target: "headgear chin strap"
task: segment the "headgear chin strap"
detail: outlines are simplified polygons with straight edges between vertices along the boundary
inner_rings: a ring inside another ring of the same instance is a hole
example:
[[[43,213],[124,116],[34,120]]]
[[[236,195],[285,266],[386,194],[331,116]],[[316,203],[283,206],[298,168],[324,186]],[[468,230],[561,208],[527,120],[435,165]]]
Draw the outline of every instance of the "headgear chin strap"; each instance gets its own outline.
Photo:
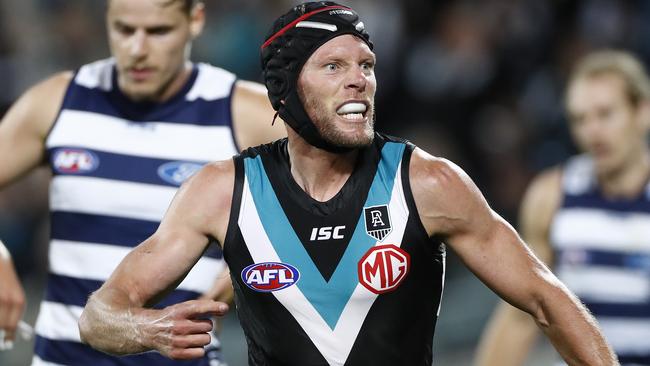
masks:
[[[373,48],[363,24],[354,10],[330,1],[304,3],[295,7],[275,21],[270,32],[261,48],[261,58],[264,80],[272,106],[292,129],[312,145],[325,150],[338,153],[351,150],[350,148],[334,145],[323,139],[313,122],[309,117],[298,95],[297,82],[301,70],[307,60],[321,45],[340,35],[349,34],[356,36]]]

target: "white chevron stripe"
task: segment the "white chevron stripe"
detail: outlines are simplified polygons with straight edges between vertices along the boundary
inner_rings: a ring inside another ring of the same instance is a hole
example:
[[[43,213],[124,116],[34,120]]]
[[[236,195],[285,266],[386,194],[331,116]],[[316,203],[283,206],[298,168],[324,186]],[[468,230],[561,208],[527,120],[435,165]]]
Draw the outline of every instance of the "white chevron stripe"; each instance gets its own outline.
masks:
[[[278,300],[293,316],[307,334],[326,360],[331,365],[340,365],[344,364],[360,331],[364,321],[377,295],[372,293],[363,286],[358,284],[345,307],[333,331],[318,312],[300,290],[298,286],[292,286],[272,293]],[[238,223],[242,234],[254,262],[279,262],[280,260],[264,230],[248,185],[248,180],[245,176]],[[400,164],[393,188],[389,209],[393,226],[393,231],[380,244],[390,243],[400,247],[409,213],[403,193]]]

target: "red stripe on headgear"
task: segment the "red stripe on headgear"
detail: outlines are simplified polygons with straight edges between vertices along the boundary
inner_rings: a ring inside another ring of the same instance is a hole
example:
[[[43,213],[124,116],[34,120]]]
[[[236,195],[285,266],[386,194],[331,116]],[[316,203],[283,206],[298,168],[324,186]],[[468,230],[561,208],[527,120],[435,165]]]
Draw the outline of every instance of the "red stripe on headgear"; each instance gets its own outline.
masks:
[[[297,23],[306,19],[310,17],[315,14],[325,11],[336,9],[353,10],[347,7],[341,6],[329,6],[323,8],[312,11],[301,16],[285,26],[273,35],[267,40],[262,44],[261,49],[266,48],[270,43],[290,29],[294,27]]]

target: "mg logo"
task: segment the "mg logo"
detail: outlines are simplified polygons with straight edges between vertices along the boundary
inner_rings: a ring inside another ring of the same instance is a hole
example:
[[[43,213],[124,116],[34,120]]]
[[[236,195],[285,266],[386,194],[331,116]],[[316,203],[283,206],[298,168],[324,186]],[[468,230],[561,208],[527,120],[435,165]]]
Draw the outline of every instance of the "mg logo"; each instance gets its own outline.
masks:
[[[400,248],[392,244],[374,246],[362,257],[358,264],[358,274],[360,283],[370,291],[376,294],[380,294],[392,291],[399,286],[408,273],[410,265],[410,258],[409,254]]]

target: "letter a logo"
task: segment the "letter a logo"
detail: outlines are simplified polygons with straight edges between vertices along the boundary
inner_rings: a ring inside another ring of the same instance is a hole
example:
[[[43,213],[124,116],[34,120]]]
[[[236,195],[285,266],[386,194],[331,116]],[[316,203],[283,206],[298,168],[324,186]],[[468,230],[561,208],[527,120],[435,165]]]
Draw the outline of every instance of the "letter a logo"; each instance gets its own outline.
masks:
[[[391,222],[387,205],[381,205],[379,206],[364,207],[365,226],[367,234],[378,241],[382,241],[392,230]]]

